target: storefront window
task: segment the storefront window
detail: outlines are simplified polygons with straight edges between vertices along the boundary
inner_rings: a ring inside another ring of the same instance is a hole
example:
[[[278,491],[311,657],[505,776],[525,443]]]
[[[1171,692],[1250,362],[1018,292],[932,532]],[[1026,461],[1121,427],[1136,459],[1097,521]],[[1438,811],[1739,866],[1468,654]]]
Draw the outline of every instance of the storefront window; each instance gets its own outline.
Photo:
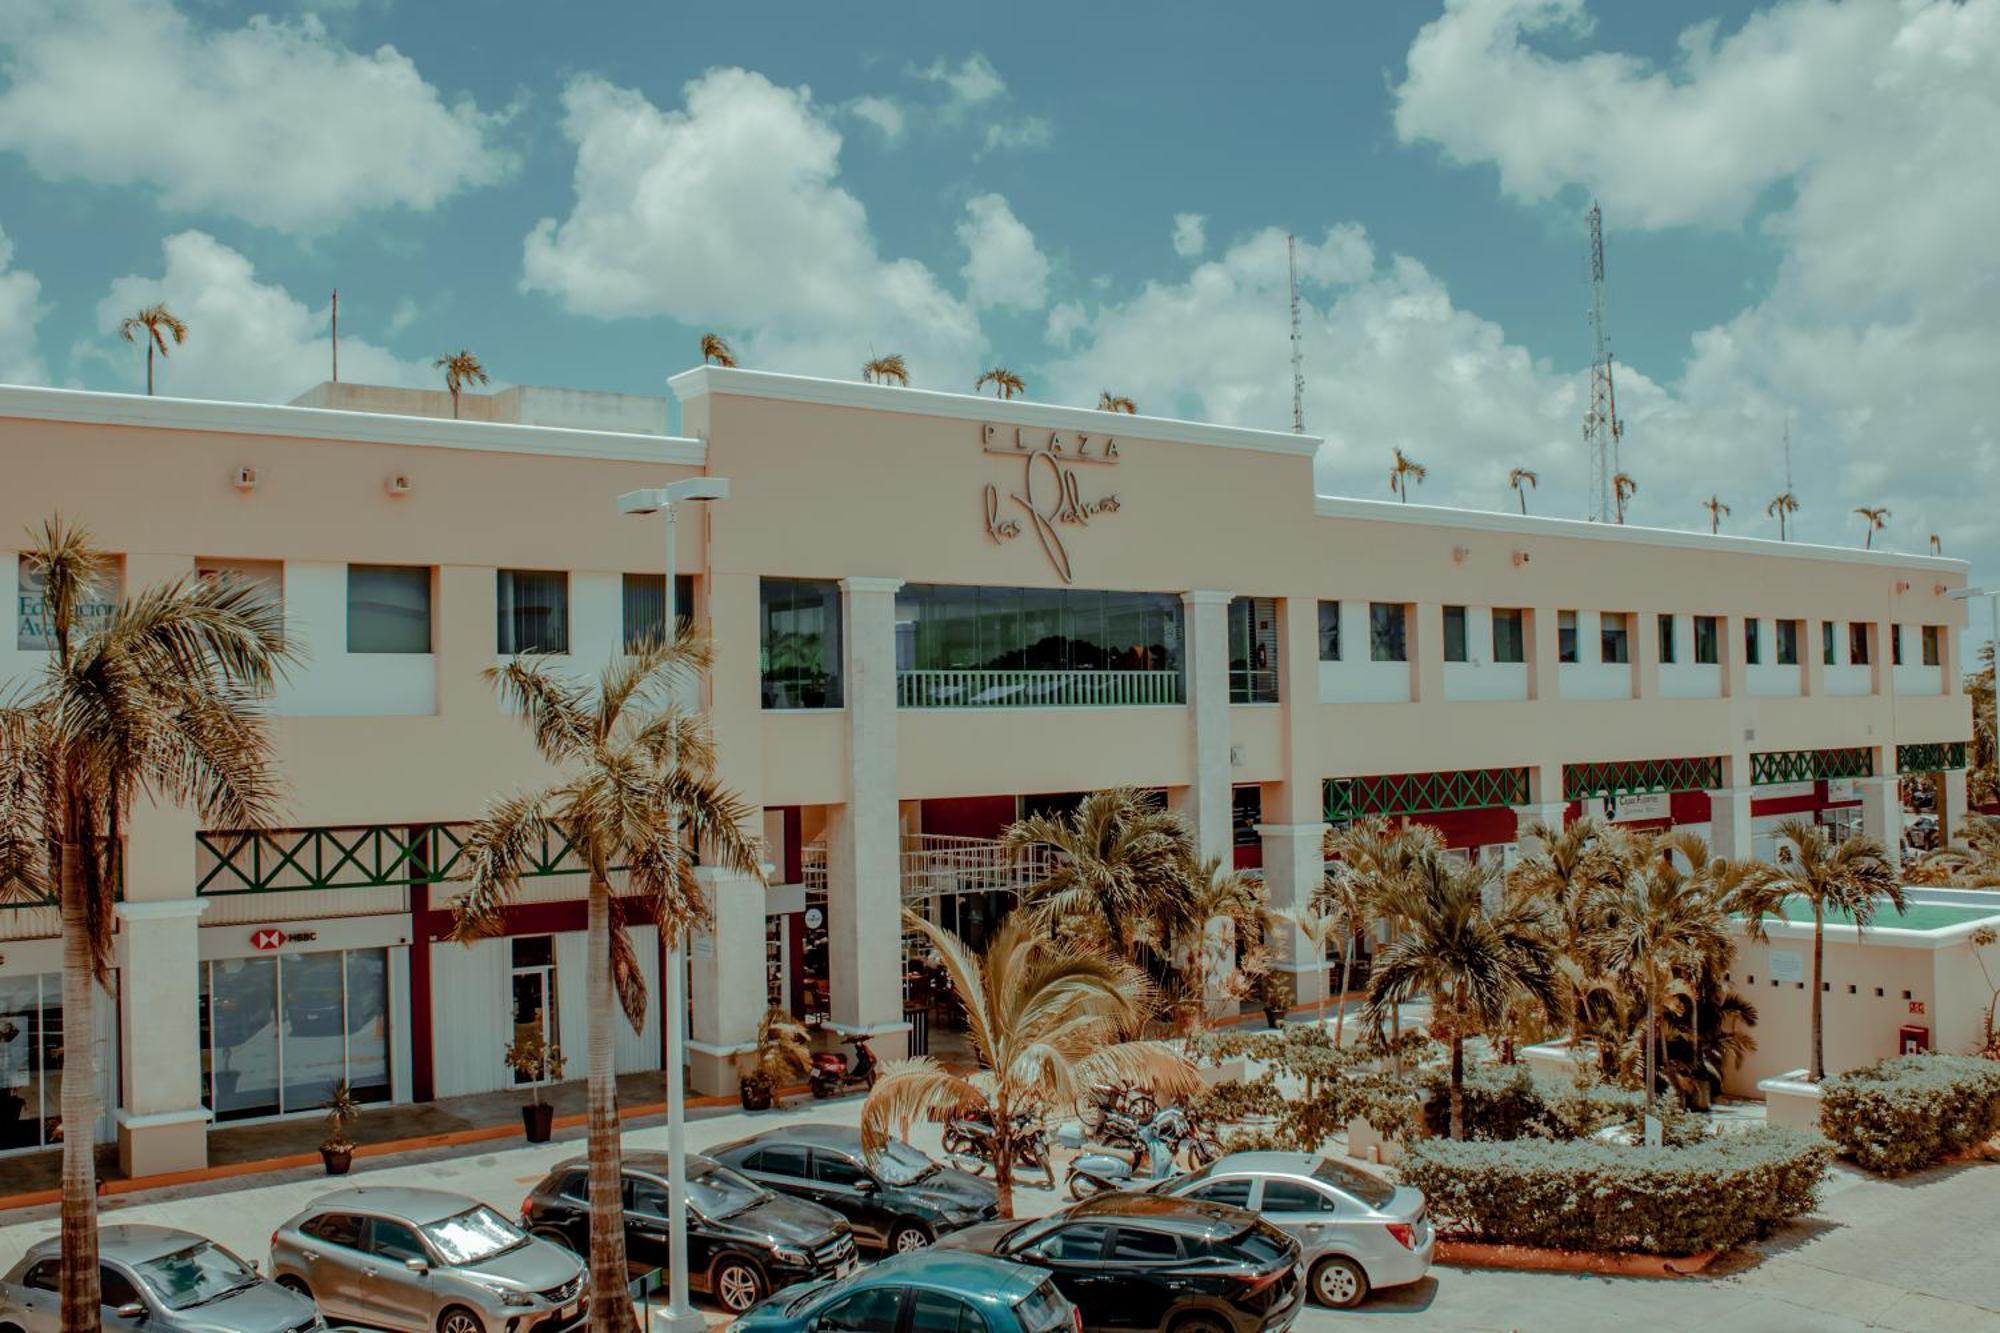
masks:
[[[62,1141],[61,1098],[65,1048],[59,973],[0,978],[0,1150],[37,1148]],[[100,996],[99,1005],[110,1002]]]
[[[763,707],[771,709],[806,709],[842,707],[842,625],[840,589],[834,581],[763,579],[760,584],[761,633],[760,648]]]
[[[513,1023],[513,1045],[526,1049],[538,1044],[545,1048],[559,1046],[559,1013],[554,941],[552,936],[525,936],[511,940]],[[516,1068],[513,1077],[516,1084],[534,1081],[528,1073]]]
[[[215,960],[205,964],[200,1006],[204,1096],[218,1121],[317,1111],[343,1078],[361,1102],[384,1102],[391,1097],[389,1062],[387,950],[367,949]]]

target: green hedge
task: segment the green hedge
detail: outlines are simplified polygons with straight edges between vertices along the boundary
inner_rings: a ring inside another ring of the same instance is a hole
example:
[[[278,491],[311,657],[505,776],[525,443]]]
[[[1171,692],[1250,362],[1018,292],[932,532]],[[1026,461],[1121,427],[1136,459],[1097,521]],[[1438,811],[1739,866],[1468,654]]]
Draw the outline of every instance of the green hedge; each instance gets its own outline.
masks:
[[[1893,1175],[1918,1170],[1950,1154],[1973,1148],[2000,1133],[2000,1062],[1972,1056],[1925,1054],[1886,1058],[1873,1065],[1824,1081],[1821,1085],[1821,1126],[1843,1153],[1867,1170]]]
[[[1466,1066],[1462,1095],[1466,1137],[1501,1140],[1536,1138],[1570,1141],[1587,1138],[1608,1127],[1620,1125],[1639,1131],[1645,1112],[1642,1092],[1602,1083],[1580,1086],[1570,1080],[1532,1072],[1526,1065],[1479,1064]],[[1450,1107],[1448,1069],[1424,1070],[1421,1092],[1424,1125],[1434,1137],[1448,1136]],[[1686,1112],[1670,1097],[1659,1099],[1655,1107],[1668,1145],[1690,1142],[1704,1136],[1704,1120]]]
[[[1423,1190],[1440,1231],[1463,1239],[1567,1250],[1686,1255],[1732,1247],[1764,1235],[1816,1206],[1817,1188],[1832,1154],[1819,1137],[1777,1126],[1703,1139],[1687,1146],[1652,1149],[1594,1142],[1558,1142],[1528,1138],[1511,1142],[1426,1140],[1413,1145],[1397,1167],[1402,1182]]]

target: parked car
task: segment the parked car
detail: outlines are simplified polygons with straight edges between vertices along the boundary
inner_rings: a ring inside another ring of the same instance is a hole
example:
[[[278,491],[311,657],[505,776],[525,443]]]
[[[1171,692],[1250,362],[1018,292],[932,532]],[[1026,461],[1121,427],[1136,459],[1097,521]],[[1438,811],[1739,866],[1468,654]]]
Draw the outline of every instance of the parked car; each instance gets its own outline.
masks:
[[[923,1248],[943,1235],[997,1214],[997,1189],[991,1182],[934,1161],[902,1140],[893,1140],[872,1161],[863,1153],[859,1127],[824,1122],[782,1127],[712,1150],[710,1156],[772,1190],[826,1206],[847,1218],[859,1242],[900,1254]]]
[[[1362,1303],[1371,1290],[1415,1283],[1429,1273],[1435,1248],[1435,1233],[1426,1216],[1426,1199],[1420,1190],[1397,1185],[1338,1161],[1300,1152],[1249,1152],[1232,1154],[1196,1172],[1163,1182],[1154,1193],[1232,1205],[1255,1211],[1299,1242],[1309,1295],[1323,1305],[1346,1309]]]
[[[1115,1192],[1097,1195],[1039,1220],[989,1222],[970,1227],[940,1241],[941,1248],[972,1250],[1048,1269],[1059,1290],[1079,1308],[1083,1329],[1170,1330],[1174,1333],[1256,1333],[1287,1328],[1302,1306],[1298,1243],[1253,1213],[1223,1204],[1143,1193]]]
[[[529,1235],[488,1206],[465,1196],[416,1188],[362,1187],[332,1191],[280,1226],[271,1239],[271,1274],[278,1282],[316,1301],[327,1316],[378,1328],[443,1333],[559,1333],[586,1320],[589,1301],[584,1263],[569,1248]]]
[[[99,1241],[103,1323],[106,1329],[145,1329],[157,1333],[298,1333],[325,1327],[312,1302],[265,1278],[230,1251],[195,1233],[157,1226],[122,1224],[99,1227]],[[0,1282],[0,1328],[11,1326],[25,1333],[53,1333],[60,1328],[60,1239],[50,1238],[33,1245]]]
[[[737,1320],[732,1329],[749,1333],[894,1333],[901,1328],[913,1333],[1075,1333],[1080,1328],[1075,1308],[1045,1273],[1010,1262],[962,1252],[934,1250],[892,1256],[848,1278],[808,1283],[783,1291]]]
[[[856,1249],[849,1223],[837,1212],[809,1201],[780,1196],[709,1157],[690,1153],[686,1163],[688,1191],[687,1224],[690,1286],[707,1293],[732,1314],[741,1314],[775,1290],[804,1281],[844,1275],[856,1264]],[[623,1205],[628,1258],[652,1269],[669,1266],[669,1157],[662,1152],[633,1151],[623,1158]],[[589,1229],[587,1159],[578,1156],[556,1166],[522,1202],[521,1223],[532,1235],[559,1242],[580,1254],[587,1253]]]

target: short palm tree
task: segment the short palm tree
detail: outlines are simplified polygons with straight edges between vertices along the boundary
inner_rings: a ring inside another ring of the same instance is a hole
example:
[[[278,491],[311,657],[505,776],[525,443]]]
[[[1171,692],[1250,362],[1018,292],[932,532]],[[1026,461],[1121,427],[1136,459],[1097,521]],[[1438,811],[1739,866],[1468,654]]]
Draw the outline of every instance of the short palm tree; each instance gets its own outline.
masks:
[[[873,358],[863,365],[862,375],[865,382],[887,384],[893,383],[907,388],[909,377],[904,358],[898,353]]]
[[[707,920],[707,902],[694,873],[697,853],[705,864],[761,880],[760,845],[743,832],[756,812],[714,778],[715,747],[705,719],[666,702],[673,687],[707,669],[711,655],[701,632],[690,627],[671,640],[648,639],[604,668],[594,689],[527,655],[485,670],[506,708],[530,728],[537,750],[559,776],[540,790],[496,798],[464,840],[464,888],[453,901],[455,938],[467,942],[493,934],[551,835],[560,837],[588,874],[585,992],[589,1013],[587,1128],[592,1328],[625,1330],[631,1324],[620,1186],[620,1149],[614,1061],[614,998],[635,1031],[643,1025],[647,987],[625,924],[635,918],[653,919],[665,935]],[[613,867],[623,868],[627,889],[613,894]]]
[[[1327,896],[1316,895],[1322,911],[1341,910],[1350,902],[1357,927],[1376,921],[1385,924],[1392,940],[1401,924],[1397,905],[1401,892],[1425,858],[1443,855],[1445,841],[1432,824],[1400,824],[1385,818],[1358,819],[1327,831],[1322,840],[1323,856],[1334,864],[1327,874],[1328,885],[1344,881],[1344,888],[1327,890]],[[1341,1039],[1345,1006],[1335,1012],[1335,1042]],[[1400,1010],[1390,1009],[1391,1032],[1400,1035]],[[1343,996],[1347,985],[1344,965],[1342,987]]]
[[[1017,373],[1002,367],[996,367],[981,374],[975,382],[975,391],[981,390],[990,385],[994,388],[997,398],[1010,399],[1025,392],[1025,382]]]
[[[1800,503],[1797,497],[1788,490],[1773,498],[1767,506],[1767,516],[1776,517],[1780,524],[1780,536],[1782,541],[1788,540],[1788,517],[1799,510]]]
[[[61,1310],[64,1329],[99,1328],[101,1299],[93,1129],[99,1118],[93,1012],[96,987],[110,976],[125,829],[135,799],[192,807],[204,828],[251,831],[269,825],[281,792],[262,704],[295,651],[286,641],[282,612],[262,589],[232,578],[180,580],[134,594],[86,632],[84,610],[110,590],[115,566],[82,529],[49,520],[26,562],[42,586],[40,609],[53,647],[38,679],[0,706],[0,901],[56,903],[61,920],[64,1059],[61,1086]]]
[[[1136,403],[1131,397],[1112,394],[1109,390],[1102,391],[1096,410],[1128,414],[1136,414]]]
[[[1407,503],[1408,489],[1412,481],[1421,485],[1427,477],[1427,467],[1407,457],[1400,447],[1396,446],[1390,479],[1392,491],[1396,493],[1402,502]]]
[[[1509,486],[1516,492],[1521,514],[1526,515],[1525,490],[1538,488],[1538,474],[1532,470],[1516,466],[1509,472]]]
[[[1578,1051],[1584,1036],[1589,998],[1600,985],[1586,946],[1596,928],[1604,891],[1618,883],[1626,873],[1622,849],[1606,837],[1603,824],[1585,817],[1558,829],[1538,821],[1523,831],[1523,840],[1535,842],[1537,849],[1517,862],[1507,873],[1509,894],[1537,898],[1552,912],[1558,928],[1559,968],[1567,992],[1565,1009],[1568,1014],[1572,1055]]]
[[[1711,519],[1711,531],[1712,535],[1719,533],[1719,525],[1722,517],[1728,516],[1731,511],[1730,506],[1720,500],[1718,495],[1713,494],[1702,502],[1702,506],[1709,512]]]
[[[1891,512],[1888,508],[1880,506],[1858,506],[1853,512],[1864,519],[1864,549],[1872,549],[1872,538],[1874,533],[1885,529],[1887,520],[1891,517]]]
[[[712,363],[725,368],[737,367],[737,360],[728,342],[721,335],[711,332],[703,334],[700,345],[704,365]]]
[[[176,345],[184,344],[189,332],[187,324],[172,313],[164,303],[157,303],[142,309],[121,322],[120,331],[126,342],[137,341],[136,333],[144,331],[147,350],[147,395],[153,395],[155,386],[154,365],[155,351],[162,358],[168,357],[168,338]]]
[[[1102,952],[1050,940],[1023,912],[1003,921],[980,958],[952,932],[910,912],[905,928],[928,938],[964,1011],[967,1036],[979,1067],[969,1074],[953,1073],[926,1056],[886,1063],[863,1106],[861,1121],[864,1150],[878,1153],[896,1130],[932,1113],[982,1112],[994,1127],[993,1155],[1000,1217],[1012,1217],[1016,1116],[1072,1115],[1086,1090],[1104,1085],[1150,1087],[1163,1099],[1191,1091],[1199,1082],[1195,1069],[1174,1045],[1148,1040],[1119,1040],[1142,1024],[1152,1010],[1152,988],[1134,966]]]
[[[1123,787],[1093,792],[1067,814],[1032,816],[1005,829],[1002,842],[1016,854],[1037,843],[1053,850],[1054,866],[1046,877],[1023,892],[1020,906],[1050,926],[1129,958],[1139,944],[1160,950],[1182,935],[1191,916],[1189,863],[1192,837],[1184,821],[1135,788]]]
[[[1941,539],[1938,533],[1932,533],[1929,537],[1930,552],[1934,555],[1942,555],[1942,550]]]
[[[1247,969],[1237,964],[1239,946],[1256,938],[1267,913],[1264,882],[1225,865],[1220,857],[1211,857],[1188,869],[1185,916],[1172,952],[1181,971],[1181,997],[1190,1031],[1205,1028],[1208,1004],[1212,998],[1242,998],[1242,984],[1262,968],[1260,964]]]
[[[1635,479],[1625,472],[1618,472],[1613,479],[1613,486],[1616,520],[1620,524],[1624,524],[1627,505],[1636,493],[1637,487]]]
[[[454,418],[459,417],[461,392],[468,385],[485,385],[489,379],[478,357],[469,350],[462,349],[457,353],[438,356],[434,361],[434,366],[445,371],[445,383],[452,400]]]

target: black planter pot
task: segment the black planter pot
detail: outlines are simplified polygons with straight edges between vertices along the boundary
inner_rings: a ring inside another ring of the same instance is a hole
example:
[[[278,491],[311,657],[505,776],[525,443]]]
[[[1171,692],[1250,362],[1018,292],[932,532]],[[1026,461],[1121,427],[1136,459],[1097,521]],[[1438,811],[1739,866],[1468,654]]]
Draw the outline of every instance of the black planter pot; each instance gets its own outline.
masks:
[[[554,1109],[551,1103],[531,1103],[520,1107],[527,1141],[533,1143],[547,1142],[551,1138]]]
[[[1264,1011],[1269,1029],[1277,1030],[1288,1015],[1289,1010],[1284,1008],[1266,1007]]]
[[[320,1151],[323,1161],[326,1174],[330,1176],[343,1176],[349,1173],[352,1157],[352,1147],[336,1148],[322,1147]]]
[[[739,1100],[744,1110],[751,1111],[769,1110],[773,1104],[773,1090],[769,1083],[761,1079],[743,1079],[739,1085]]]

